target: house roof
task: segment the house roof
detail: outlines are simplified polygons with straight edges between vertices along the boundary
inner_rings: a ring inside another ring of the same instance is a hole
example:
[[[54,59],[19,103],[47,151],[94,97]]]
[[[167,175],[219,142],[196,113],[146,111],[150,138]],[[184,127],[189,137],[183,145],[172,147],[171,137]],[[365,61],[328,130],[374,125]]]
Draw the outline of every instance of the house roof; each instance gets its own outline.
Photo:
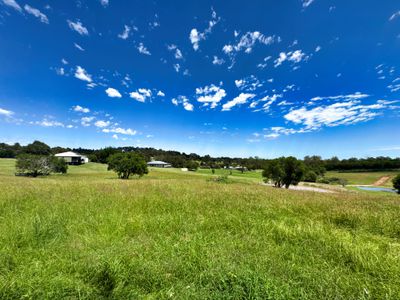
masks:
[[[59,153],[54,156],[59,157],[82,157],[84,156],[77,153],[70,151],[67,152]]]
[[[160,161],[153,161],[146,163],[148,164],[163,165],[169,165],[171,164],[166,162]]]

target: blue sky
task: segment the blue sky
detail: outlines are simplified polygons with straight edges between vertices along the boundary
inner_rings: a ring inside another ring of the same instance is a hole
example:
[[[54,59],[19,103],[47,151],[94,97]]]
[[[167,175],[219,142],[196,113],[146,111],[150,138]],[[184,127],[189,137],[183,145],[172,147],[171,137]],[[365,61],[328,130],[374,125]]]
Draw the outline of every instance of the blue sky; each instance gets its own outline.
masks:
[[[400,4],[396,1],[333,1],[311,0],[263,1],[202,1],[126,1],[110,0],[50,1],[0,0],[0,142],[20,142],[24,144],[39,139],[53,146],[100,148],[107,146],[145,146],[211,155],[276,157],[283,155],[302,156],[316,154],[326,157],[377,156],[400,156]]]

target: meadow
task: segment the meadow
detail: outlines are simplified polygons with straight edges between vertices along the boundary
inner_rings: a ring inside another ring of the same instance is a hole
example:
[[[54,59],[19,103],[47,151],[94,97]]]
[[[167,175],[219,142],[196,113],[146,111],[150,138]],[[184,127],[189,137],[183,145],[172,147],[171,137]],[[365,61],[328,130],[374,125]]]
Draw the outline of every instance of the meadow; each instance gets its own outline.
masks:
[[[387,193],[340,192],[329,194],[279,189],[261,185],[258,179],[245,180],[237,173],[229,184],[210,181],[211,174],[152,169],[148,175],[140,179],[120,180],[103,165],[91,163],[81,166],[70,167],[67,175],[53,175],[41,178],[14,177],[14,160],[0,159],[0,299],[400,299],[400,196]]]

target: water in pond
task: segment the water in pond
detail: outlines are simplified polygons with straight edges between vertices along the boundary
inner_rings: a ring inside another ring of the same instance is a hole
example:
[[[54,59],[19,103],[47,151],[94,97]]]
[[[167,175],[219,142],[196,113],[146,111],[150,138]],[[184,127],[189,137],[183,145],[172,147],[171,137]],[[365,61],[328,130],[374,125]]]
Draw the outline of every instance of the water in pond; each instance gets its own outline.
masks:
[[[396,191],[394,189],[382,187],[365,186],[357,186],[358,189],[369,191],[382,192],[387,192],[396,193]]]

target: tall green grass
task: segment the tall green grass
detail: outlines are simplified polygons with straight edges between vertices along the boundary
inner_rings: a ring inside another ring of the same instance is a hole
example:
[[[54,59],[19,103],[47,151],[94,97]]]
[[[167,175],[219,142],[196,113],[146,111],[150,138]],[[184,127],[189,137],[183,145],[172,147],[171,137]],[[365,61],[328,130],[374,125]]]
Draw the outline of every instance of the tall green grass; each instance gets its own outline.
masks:
[[[396,195],[377,196],[359,193],[324,194],[275,189],[250,182],[236,182],[224,184],[207,180],[207,176],[153,170],[143,179],[119,180],[102,165],[92,164],[71,168],[67,176],[57,175],[44,178],[22,178],[13,176],[11,161],[0,160],[0,299],[142,299],[396,299],[400,299],[400,198]]]

